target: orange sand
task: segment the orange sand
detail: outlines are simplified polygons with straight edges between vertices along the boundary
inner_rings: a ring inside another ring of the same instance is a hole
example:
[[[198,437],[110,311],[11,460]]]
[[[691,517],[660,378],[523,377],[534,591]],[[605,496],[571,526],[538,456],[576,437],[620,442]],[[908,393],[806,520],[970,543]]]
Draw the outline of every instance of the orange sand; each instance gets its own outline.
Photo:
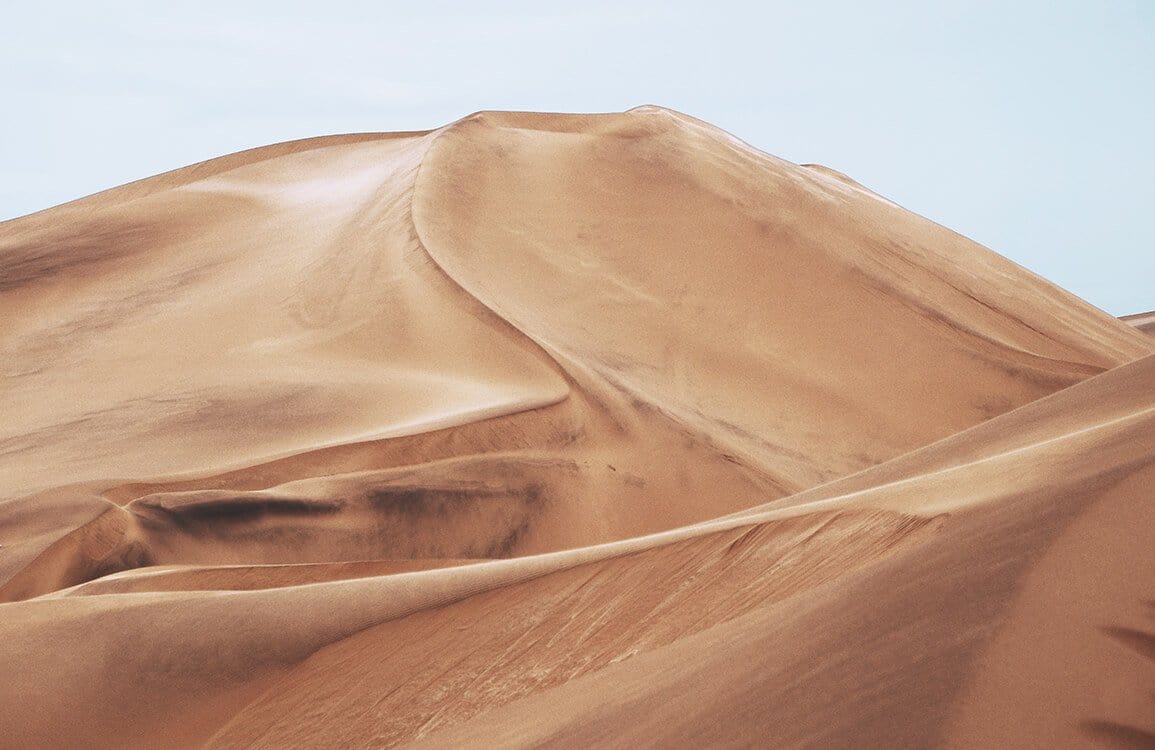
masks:
[[[1146,747],[1155,741],[1155,497],[1155,344],[1151,313],[1119,321],[973,242],[900,208],[827,167],[784,163],[692,118],[654,106],[611,115],[477,114],[432,132],[323,137],[234,154],[0,224],[0,668],[0,736],[11,747],[767,746],[776,747]]]

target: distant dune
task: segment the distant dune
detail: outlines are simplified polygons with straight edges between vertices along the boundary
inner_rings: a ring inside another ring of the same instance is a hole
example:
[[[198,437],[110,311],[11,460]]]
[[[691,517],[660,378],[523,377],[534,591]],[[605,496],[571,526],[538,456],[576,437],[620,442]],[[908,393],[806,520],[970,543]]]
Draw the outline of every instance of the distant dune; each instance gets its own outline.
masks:
[[[1155,335],[1155,311],[1125,316],[1120,319],[1142,331],[1151,335]]]
[[[1155,363],[1154,314],[1116,319],[972,241],[908,212],[828,167],[794,165],[758,151],[704,122],[655,106],[616,115],[484,112],[429,132],[324,137],[250,150],[137,182],[0,225],[0,668],[0,736],[11,747],[860,747],[1150,747],[1155,737]]]

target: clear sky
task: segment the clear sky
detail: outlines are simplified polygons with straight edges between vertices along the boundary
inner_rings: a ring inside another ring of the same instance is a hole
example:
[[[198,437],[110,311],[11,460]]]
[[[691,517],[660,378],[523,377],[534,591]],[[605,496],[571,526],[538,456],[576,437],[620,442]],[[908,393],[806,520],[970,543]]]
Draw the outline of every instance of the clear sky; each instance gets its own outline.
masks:
[[[664,2],[356,2],[336,0],[225,2],[78,1],[55,3],[8,3],[0,17],[0,219],[15,217],[158,172],[252,146],[329,133],[431,128],[481,109],[614,112],[645,103],[661,104],[715,123],[754,145],[791,161],[828,164],[924,216],[974,238],[1116,315],[1155,309],[1155,0],[952,1]]]

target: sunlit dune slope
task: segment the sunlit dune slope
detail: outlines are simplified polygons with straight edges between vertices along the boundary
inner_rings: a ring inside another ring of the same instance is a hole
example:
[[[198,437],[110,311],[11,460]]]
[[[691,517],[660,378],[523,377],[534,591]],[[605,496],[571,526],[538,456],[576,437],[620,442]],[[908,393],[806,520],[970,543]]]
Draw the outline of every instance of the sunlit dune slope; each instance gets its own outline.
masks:
[[[326,137],[251,150],[135,183],[0,225],[0,667],[20,677],[0,685],[0,735],[18,747],[232,747],[557,744],[571,745],[1011,746],[1039,736],[1053,745],[1144,740],[1152,681],[1149,569],[1155,371],[1154,340],[973,242],[896,206],[832,169],[777,160],[698,120],[654,106],[614,115],[482,113],[430,132]]]
[[[694,119],[646,107],[620,116],[481,114],[432,133],[323,139],[260,149],[148,180],[3,225],[4,433],[0,438],[0,478],[9,497],[42,491],[70,517],[99,518],[108,543],[121,532],[132,549],[106,544],[96,554],[112,569],[147,562],[300,562],[366,558],[504,556],[612,539],[690,522],[783,496],[892,457],[1142,354],[1149,346],[1130,329],[973,243],[841,180],[765,156]],[[48,532],[21,559],[58,544]],[[289,531],[303,537],[290,554],[278,541]],[[58,584],[86,577],[72,570]]]
[[[734,561],[758,554],[731,542],[734,526],[752,536],[804,519],[833,519],[801,545],[769,544],[777,558],[746,574],[765,587],[756,607],[695,635],[654,647],[638,638],[608,659],[613,665],[561,685],[490,699],[502,709],[484,713],[453,695],[441,714],[415,710],[416,736],[473,715],[472,721],[431,734],[421,746],[452,747],[470,737],[485,737],[497,746],[724,746],[762,744],[777,747],[1146,747],[1155,736],[1155,612],[1155,557],[1150,554],[1150,535],[1155,526],[1155,355],[845,481],[700,528],[697,542]],[[368,647],[369,632],[319,653],[234,721],[228,739],[282,737],[292,720],[276,719],[277,710],[308,689],[320,689],[330,660]],[[886,559],[856,551],[859,567],[836,563],[834,576],[815,575],[810,586],[798,592],[795,569],[810,554],[826,562],[871,537]],[[703,583],[695,604],[727,600],[736,583],[734,568]],[[844,537],[837,533],[859,518],[883,518],[887,512],[903,521],[903,546],[865,522]],[[347,697],[342,703],[322,701],[343,714],[348,739],[366,726],[381,727]],[[655,631],[667,630],[678,617],[659,608],[646,612]],[[646,560],[654,550],[627,559],[661,577],[672,566]],[[545,581],[494,594],[522,603]],[[526,650],[501,661],[542,663],[544,650]],[[355,674],[383,675],[387,667],[365,661]],[[584,614],[584,610],[542,599],[539,606]],[[685,566],[697,572],[714,570],[713,560]],[[622,595],[610,576],[597,578],[605,589]],[[475,617],[485,598],[462,603]],[[702,613],[688,607],[680,614],[694,622]]]

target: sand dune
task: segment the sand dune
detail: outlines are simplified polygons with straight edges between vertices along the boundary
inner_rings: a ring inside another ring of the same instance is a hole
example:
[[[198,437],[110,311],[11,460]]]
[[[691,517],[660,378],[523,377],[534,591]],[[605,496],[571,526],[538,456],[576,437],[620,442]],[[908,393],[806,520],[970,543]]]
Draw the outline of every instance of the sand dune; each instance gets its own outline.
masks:
[[[780,161],[686,115],[647,106],[613,116],[480,113],[433,132],[324,137],[252,150],[135,183],[0,225],[0,414],[0,664],[19,677],[0,686],[0,733],[18,747],[317,747],[598,745],[947,746],[1142,746],[1155,738],[1151,534],[1155,526],[1155,342],[1141,332],[1146,318],[1117,320],[971,241],[902,209],[832,169]]]
[[[1148,334],[1155,335],[1155,311],[1143,313],[1128,316],[1124,316],[1121,320]]]

